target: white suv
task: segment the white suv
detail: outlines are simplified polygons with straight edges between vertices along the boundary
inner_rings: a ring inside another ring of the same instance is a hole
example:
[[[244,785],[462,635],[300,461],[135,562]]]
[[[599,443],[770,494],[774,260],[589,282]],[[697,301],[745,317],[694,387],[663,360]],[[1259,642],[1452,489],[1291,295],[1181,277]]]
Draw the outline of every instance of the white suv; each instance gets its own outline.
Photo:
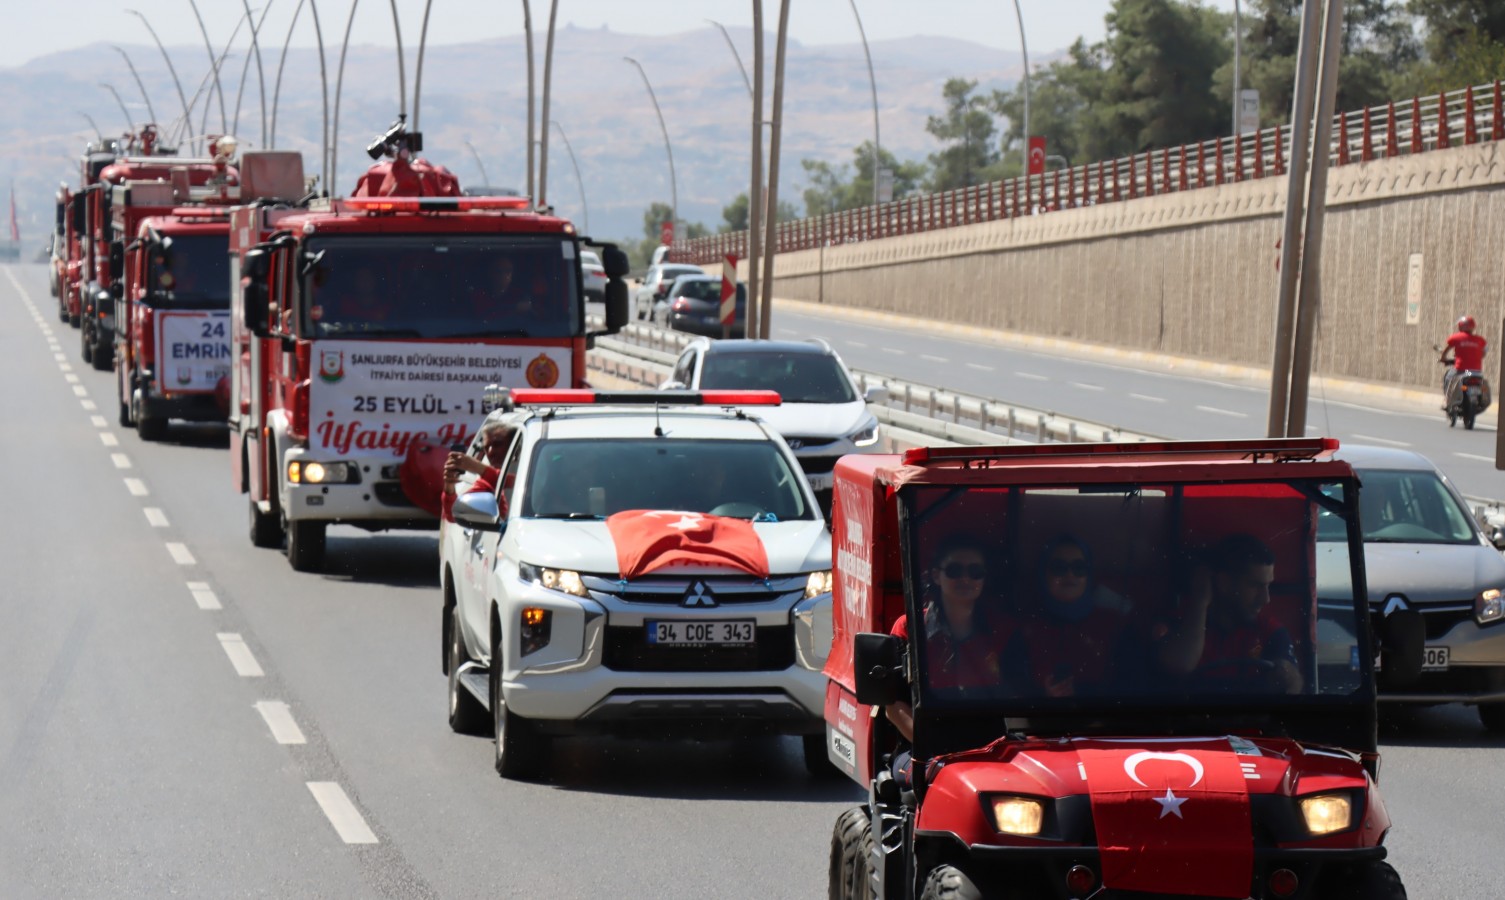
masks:
[[[444,656],[451,727],[465,733],[495,732],[497,771],[506,778],[542,775],[551,736],[571,733],[667,732],[675,725],[692,725],[694,735],[753,733],[802,734],[807,765],[817,773],[827,765],[823,723],[824,664],[830,645],[831,535],[795,459],[779,435],[740,405],[778,400],[768,392],[619,392],[515,390],[512,407],[489,414],[482,434],[501,424],[511,435],[496,494],[462,489],[440,537]],[[714,525],[716,541],[694,546],[688,537]],[[469,451],[479,459],[483,446],[479,435]]]

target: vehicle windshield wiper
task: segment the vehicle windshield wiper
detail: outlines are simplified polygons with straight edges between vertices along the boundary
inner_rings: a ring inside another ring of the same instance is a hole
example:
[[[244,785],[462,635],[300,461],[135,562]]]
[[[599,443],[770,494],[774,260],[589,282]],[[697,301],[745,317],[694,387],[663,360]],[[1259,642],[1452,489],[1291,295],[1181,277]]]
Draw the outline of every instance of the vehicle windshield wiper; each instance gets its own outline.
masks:
[[[346,326],[335,325],[326,327],[328,336],[347,336],[358,335],[362,337],[382,337],[415,338],[426,337],[423,333],[416,329],[400,329],[366,328],[360,325]]]
[[[569,520],[584,519],[603,520],[604,517],[589,513],[579,512],[569,512],[567,513],[535,514],[531,518],[542,519],[562,519]]]
[[[440,339],[451,338],[525,338],[531,336],[528,331],[520,329],[502,330],[482,330],[454,332],[433,336]]]

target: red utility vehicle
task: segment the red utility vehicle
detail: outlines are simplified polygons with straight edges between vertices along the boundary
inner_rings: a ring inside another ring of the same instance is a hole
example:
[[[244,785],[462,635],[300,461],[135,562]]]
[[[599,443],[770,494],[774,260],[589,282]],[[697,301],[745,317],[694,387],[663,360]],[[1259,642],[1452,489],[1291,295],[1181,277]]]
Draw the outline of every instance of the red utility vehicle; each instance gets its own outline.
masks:
[[[834,504],[834,636],[826,704],[830,759],[869,791],[868,803],[840,817],[832,839],[831,898],[1295,898],[1395,900],[1406,895],[1382,845],[1391,824],[1379,792],[1373,631],[1383,632],[1385,665],[1419,665],[1420,623],[1407,618],[1370,625],[1355,475],[1328,440],[1244,441],[924,449],[898,456],[847,456],[836,467]]]
[[[232,281],[241,286],[232,299],[231,456],[236,485],[249,495],[251,541],[261,547],[285,545],[292,568],[306,570],[321,566],[327,525],[342,522],[371,530],[435,526],[439,499],[438,463],[449,446],[465,442],[482,413],[479,388],[492,384],[535,388],[585,386],[585,354],[590,345],[580,264],[585,239],[564,219],[533,211],[527,197],[463,197],[450,172],[415,157],[420,140],[397,124],[367,149],[373,158],[392,157],[363,174],[352,197],[293,205],[261,203],[235,208],[231,221]],[[619,330],[626,320],[626,254],[608,244],[600,245],[607,274],[607,334]],[[247,162],[242,165],[247,191],[261,177]]]

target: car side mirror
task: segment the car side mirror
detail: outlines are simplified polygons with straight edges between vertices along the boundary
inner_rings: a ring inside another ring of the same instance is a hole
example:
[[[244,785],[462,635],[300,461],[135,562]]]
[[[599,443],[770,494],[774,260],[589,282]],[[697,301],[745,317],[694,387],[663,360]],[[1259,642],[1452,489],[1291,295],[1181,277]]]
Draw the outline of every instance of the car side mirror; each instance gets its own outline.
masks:
[[[503,530],[497,498],[494,494],[484,491],[474,491],[456,497],[452,511],[455,520],[466,527],[482,531],[499,533]]]
[[[618,277],[610,277],[604,289],[605,327],[606,332],[614,334],[620,332],[629,322],[629,303],[627,285]]]
[[[896,636],[876,633],[858,633],[854,639],[854,668],[856,695],[859,703],[875,706],[886,706],[903,698],[905,688],[902,658],[902,640]]]
[[[864,401],[871,404],[885,404],[888,399],[888,391],[886,387],[882,386],[868,386],[864,392]]]

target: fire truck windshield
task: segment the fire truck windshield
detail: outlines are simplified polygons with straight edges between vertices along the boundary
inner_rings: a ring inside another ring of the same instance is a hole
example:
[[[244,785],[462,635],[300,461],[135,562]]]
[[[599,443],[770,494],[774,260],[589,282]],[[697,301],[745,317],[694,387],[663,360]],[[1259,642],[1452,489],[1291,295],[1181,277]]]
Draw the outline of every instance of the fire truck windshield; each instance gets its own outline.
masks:
[[[222,234],[195,234],[163,237],[150,248],[147,289],[158,304],[179,306],[227,305],[229,298],[229,270],[226,237]]]
[[[583,332],[583,308],[577,284],[578,263],[574,241],[559,236],[469,235],[378,235],[317,237],[309,241],[300,263],[304,288],[302,333],[318,338],[365,339],[375,337],[427,338],[570,337]]]

